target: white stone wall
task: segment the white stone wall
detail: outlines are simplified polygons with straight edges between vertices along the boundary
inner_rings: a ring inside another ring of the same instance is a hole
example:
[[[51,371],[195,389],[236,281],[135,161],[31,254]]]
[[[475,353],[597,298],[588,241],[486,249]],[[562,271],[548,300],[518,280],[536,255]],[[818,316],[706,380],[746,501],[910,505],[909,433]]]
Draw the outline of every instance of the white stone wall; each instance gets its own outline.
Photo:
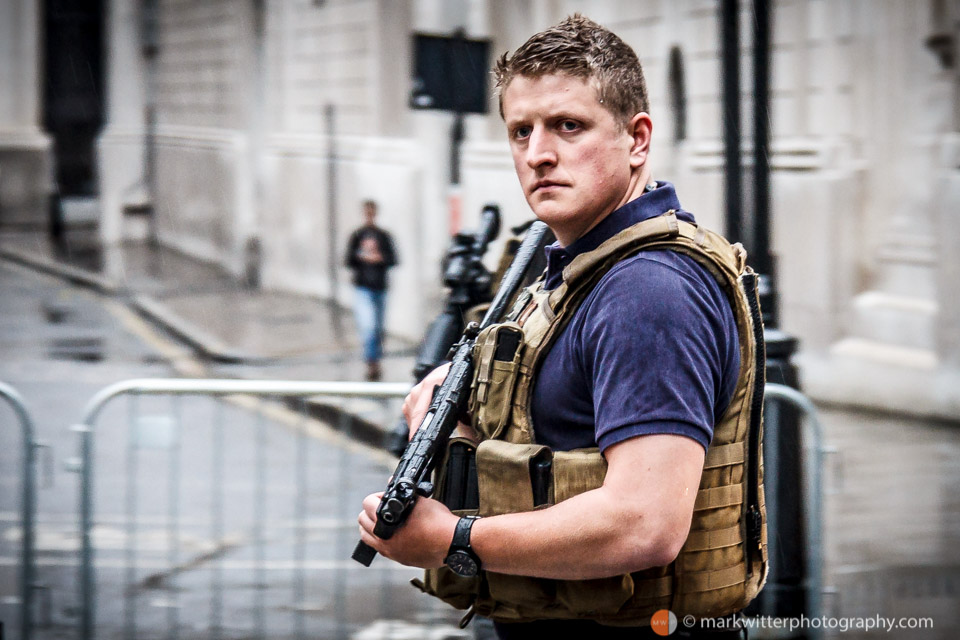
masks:
[[[224,129],[243,129],[246,124],[244,117],[246,106],[242,80],[251,73],[243,50],[250,47],[247,8],[252,3],[233,0],[209,0],[202,2],[187,0],[159,0],[159,66],[156,79],[160,125],[166,125]]]
[[[945,68],[924,44],[931,34],[945,26],[933,16],[933,3],[908,3],[890,0],[855,4],[850,56],[857,62],[850,86],[854,116],[849,126],[849,144],[838,131],[835,136],[850,151],[836,162],[837,173],[850,173],[855,190],[850,209],[833,207],[832,219],[845,225],[844,244],[824,254],[834,260],[845,248],[850,257],[838,266],[846,269],[849,286],[838,299],[840,314],[832,319],[833,339],[825,350],[809,349],[801,359],[806,389],[817,397],[892,410],[955,418],[960,416],[960,386],[956,385],[956,335],[960,328],[953,307],[950,281],[938,276],[950,261],[951,238],[956,235],[958,202],[952,179],[951,141],[956,137],[956,72]],[[826,108],[811,115],[814,124],[830,125],[834,111]],[[825,62],[817,67],[829,76],[839,73]]]
[[[435,271],[428,274],[421,248],[424,242],[424,194],[438,192],[439,186],[428,184],[424,141],[411,134],[414,119],[406,109],[411,2],[382,0],[343,0],[327,2],[277,2],[269,4],[266,53],[266,94],[262,133],[264,142],[259,163],[260,208],[253,232],[263,245],[263,281],[266,287],[283,288],[351,302],[350,272],[343,266],[343,253],[349,235],[361,222],[361,201],[374,198],[379,204],[379,223],[395,236],[400,255],[400,266],[391,271],[391,299],[395,302],[388,306],[388,324],[394,332],[416,337],[426,322],[425,295],[438,296]]]
[[[821,0],[794,0],[775,4],[772,64],[771,109],[773,145],[773,248],[778,257],[783,329],[802,338],[804,350],[823,349],[838,337],[839,322],[853,292],[857,231],[861,226],[863,187],[857,170],[864,162],[856,124],[852,69],[858,63],[852,31],[858,9],[858,3],[828,3]]]
[[[242,265],[241,248],[253,209],[249,152],[252,144],[252,79],[255,75],[252,3],[239,0],[211,0],[200,3],[183,0],[160,0],[158,19],[159,50],[155,82],[157,111],[156,198],[157,233],[161,240],[194,255],[214,259],[238,274]]]
[[[325,133],[324,107],[331,103],[339,106],[338,133],[366,136],[377,115],[374,105],[377,77],[374,58],[376,43],[376,3],[372,0],[342,0],[323,3],[301,2],[270,2],[268,105],[271,115],[269,125],[271,130],[315,134]]]

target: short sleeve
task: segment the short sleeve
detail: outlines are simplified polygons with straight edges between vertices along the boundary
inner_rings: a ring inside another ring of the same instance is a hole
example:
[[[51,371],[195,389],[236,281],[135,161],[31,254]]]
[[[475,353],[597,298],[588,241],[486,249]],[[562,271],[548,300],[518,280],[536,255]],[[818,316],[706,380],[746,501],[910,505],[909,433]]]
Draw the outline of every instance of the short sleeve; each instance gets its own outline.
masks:
[[[675,434],[690,437],[706,448],[711,441],[719,403],[725,407],[733,388],[729,383],[730,359],[735,355],[739,366],[735,332],[731,343],[732,312],[717,282],[689,257],[671,252],[646,252],[617,264],[589,295],[576,346],[592,394],[596,440],[601,450],[631,437],[650,434]]]

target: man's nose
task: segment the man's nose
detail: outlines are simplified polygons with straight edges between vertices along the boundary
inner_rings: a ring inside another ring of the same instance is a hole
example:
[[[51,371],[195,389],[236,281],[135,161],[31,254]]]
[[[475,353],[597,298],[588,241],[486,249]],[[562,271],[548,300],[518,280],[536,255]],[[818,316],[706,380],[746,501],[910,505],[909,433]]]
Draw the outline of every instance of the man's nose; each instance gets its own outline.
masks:
[[[557,161],[557,152],[554,139],[546,132],[542,130],[534,130],[530,137],[527,149],[527,162],[530,167],[535,168],[545,165],[554,165]]]

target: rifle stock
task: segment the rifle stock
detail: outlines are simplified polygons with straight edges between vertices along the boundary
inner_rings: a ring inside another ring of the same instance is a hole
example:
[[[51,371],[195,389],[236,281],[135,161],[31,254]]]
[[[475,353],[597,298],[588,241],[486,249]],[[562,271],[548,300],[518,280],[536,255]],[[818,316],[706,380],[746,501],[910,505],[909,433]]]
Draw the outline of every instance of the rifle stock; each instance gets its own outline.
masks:
[[[389,481],[378,508],[374,534],[382,539],[389,539],[405,521],[412,509],[418,496],[430,496],[433,490],[430,475],[466,407],[473,375],[473,346],[480,331],[499,320],[519,289],[527,269],[547,228],[543,222],[536,222],[530,228],[510,267],[504,277],[500,287],[481,323],[471,323],[465,330],[460,340],[454,347],[454,354],[448,374],[438,389],[430,406],[414,436],[407,445],[395,470]],[[361,540],[351,556],[365,566],[369,566],[377,552]]]

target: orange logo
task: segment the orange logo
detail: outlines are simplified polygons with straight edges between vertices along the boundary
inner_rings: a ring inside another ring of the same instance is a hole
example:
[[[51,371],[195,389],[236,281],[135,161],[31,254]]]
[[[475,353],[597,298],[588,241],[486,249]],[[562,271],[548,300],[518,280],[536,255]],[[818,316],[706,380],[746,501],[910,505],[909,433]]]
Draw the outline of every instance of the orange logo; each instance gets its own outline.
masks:
[[[651,619],[650,626],[654,633],[660,636],[670,636],[677,628],[677,618],[674,613],[666,609],[662,609],[654,613]]]

